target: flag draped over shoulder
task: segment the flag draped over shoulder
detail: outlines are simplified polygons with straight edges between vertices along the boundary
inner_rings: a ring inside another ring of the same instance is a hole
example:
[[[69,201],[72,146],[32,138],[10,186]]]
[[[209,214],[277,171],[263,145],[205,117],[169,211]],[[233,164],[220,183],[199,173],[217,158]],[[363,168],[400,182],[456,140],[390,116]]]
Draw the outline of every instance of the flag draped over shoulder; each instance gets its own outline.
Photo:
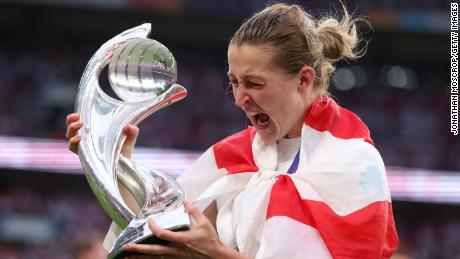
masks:
[[[186,198],[202,209],[207,207],[214,199],[218,201],[217,229],[220,237],[226,244],[236,246],[241,252],[257,258],[390,258],[396,249],[398,244],[384,164],[370,137],[368,128],[355,114],[341,107],[333,100],[327,97],[320,97],[312,104],[302,129],[298,170],[292,174],[276,171],[277,157],[277,144],[267,145],[262,142],[254,128],[250,127],[217,143],[206,151],[195,163],[178,178],[186,193]],[[231,224],[220,224],[218,222],[231,222]],[[224,217],[231,217],[229,221]]]

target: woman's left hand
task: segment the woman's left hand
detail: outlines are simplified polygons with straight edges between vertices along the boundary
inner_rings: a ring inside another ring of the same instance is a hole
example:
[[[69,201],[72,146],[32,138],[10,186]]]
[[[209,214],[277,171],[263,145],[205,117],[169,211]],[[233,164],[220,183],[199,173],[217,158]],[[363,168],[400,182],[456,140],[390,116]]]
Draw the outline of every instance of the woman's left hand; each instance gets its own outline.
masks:
[[[182,258],[216,258],[219,251],[223,245],[211,223],[208,219],[198,208],[194,207],[191,203],[184,201],[185,211],[191,215],[195,221],[195,224],[190,227],[190,230],[177,232],[163,229],[158,226],[153,220],[149,220],[149,226],[152,231],[158,238],[169,241],[174,244],[169,246],[142,244],[128,244],[123,246],[124,250],[138,253],[154,255],[167,254]]]

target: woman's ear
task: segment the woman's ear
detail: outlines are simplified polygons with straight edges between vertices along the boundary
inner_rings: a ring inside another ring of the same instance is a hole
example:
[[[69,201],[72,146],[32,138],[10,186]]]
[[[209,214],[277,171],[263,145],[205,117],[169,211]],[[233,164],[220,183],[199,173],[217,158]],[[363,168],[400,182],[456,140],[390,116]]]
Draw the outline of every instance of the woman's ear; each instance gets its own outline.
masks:
[[[308,90],[309,88],[313,87],[314,82],[316,74],[313,68],[309,66],[305,65],[307,66],[302,67],[299,72],[300,78],[300,82],[298,87],[299,91],[304,92]]]

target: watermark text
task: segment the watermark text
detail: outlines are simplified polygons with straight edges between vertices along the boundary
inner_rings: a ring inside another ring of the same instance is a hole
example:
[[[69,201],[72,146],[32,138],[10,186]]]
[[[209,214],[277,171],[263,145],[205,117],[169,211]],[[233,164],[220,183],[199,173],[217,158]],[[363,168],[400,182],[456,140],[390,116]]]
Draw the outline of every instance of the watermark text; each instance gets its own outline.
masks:
[[[451,39],[450,43],[451,49],[451,66],[450,73],[451,77],[450,82],[450,117],[451,131],[454,135],[458,135],[458,74],[459,70],[458,69],[458,12],[458,3],[451,3]]]

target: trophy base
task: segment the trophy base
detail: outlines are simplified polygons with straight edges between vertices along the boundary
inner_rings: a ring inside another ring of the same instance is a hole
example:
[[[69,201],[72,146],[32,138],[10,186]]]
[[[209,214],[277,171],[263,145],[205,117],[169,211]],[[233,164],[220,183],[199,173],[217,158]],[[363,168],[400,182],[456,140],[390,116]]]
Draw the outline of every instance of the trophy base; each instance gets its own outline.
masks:
[[[188,214],[184,212],[184,208],[182,204],[181,206],[171,211],[164,212],[150,216],[149,218],[141,219],[134,219],[121,233],[115,244],[109,253],[108,258],[111,259],[122,259],[129,255],[133,255],[138,253],[123,250],[123,245],[130,243],[145,244],[167,244],[171,242],[160,239],[153,234],[148,225],[148,220],[151,218],[155,220],[156,224],[165,229],[173,231],[185,231],[189,229],[190,223],[190,218]]]
[[[140,244],[156,244],[163,245],[171,243],[171,242],[164,240],[160,239],[152,234],[152,235],[144,237],[135,242],[135,243]],[[122,248],[109,254],[108,258],[111,259],[123,259],[127,256],[132,255],[137,255],[139,254],[134,252],[128,251],[124,251]],[[189,226],[179,226],[176,228],[172,228],[168,230],[175,231],[185,231],[189,230]]]

